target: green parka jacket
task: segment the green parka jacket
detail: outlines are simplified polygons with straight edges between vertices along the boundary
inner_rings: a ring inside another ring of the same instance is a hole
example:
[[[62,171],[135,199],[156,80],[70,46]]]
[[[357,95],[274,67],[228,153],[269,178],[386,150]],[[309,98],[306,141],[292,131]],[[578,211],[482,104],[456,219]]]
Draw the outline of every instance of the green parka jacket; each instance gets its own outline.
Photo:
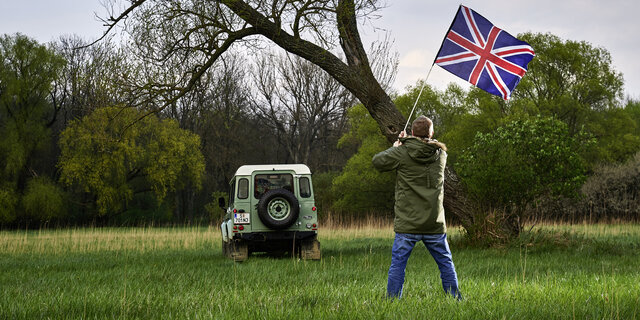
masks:
[[[372,160],[374,167],[379,171],[385,171],[396,170],[395,205],[394,231],[398,233],[425,234],[439,234],[446,233],[445,217],[443,204],[444,190],[444,173],[447,156],[445,145],[435,140],[425,140],[410,136],[400,139],[402,145],[390,148],[375,155]]]

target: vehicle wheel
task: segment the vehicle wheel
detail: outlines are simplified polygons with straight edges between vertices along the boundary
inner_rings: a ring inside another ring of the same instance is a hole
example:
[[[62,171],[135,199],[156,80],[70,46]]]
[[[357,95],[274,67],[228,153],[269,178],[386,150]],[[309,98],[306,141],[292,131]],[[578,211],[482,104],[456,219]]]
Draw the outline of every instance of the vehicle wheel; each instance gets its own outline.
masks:
[[[278,230],[288,228],[298,219],[299,211],[299,204],[294,194],[285,189],[275,189],[266,192],[261,198],[258,204],[258,215],[263,224],[269,228]]]
[[[321,260],[320,242],[316,239],[309,240],[301,242],[300,255],[301,259],[306,260]]]

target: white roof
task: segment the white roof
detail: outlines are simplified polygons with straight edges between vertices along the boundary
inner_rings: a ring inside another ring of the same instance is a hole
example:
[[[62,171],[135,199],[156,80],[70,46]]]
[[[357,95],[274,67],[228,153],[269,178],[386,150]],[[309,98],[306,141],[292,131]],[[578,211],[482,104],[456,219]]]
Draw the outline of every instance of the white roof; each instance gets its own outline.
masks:
[[[256,171],[262,171],[285,170],[293,170],[297,174],[311,174],[310,169],[306,165],[302,164],[270,164],[266,165],[244,165],[238,168],[234,176],[245,175],[250,175]]]

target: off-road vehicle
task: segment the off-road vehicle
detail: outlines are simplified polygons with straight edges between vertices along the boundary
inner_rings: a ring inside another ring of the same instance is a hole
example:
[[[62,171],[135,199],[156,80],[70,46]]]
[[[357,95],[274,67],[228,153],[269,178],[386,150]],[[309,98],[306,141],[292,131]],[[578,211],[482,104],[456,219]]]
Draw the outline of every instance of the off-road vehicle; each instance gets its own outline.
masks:
[[[221,226],[223,255],[236,261],[245,261],[252,252],[264,252],[272,254],[281,254],[288,253],[299,256],[303,259],[320,259],[320,244],[317,239],[318,227],[317,211],[315,204],[310,170],[306,165],[300,164],[280,165],[247,165],[239,167],[230,182],[229,203]],[[219,198],[220,207],[226,208],[224,198]]]

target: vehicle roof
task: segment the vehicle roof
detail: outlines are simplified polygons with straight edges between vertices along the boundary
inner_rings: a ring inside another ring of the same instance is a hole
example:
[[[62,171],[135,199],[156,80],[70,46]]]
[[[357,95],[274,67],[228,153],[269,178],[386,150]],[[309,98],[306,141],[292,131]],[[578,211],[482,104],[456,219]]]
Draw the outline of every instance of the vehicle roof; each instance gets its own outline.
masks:
[[[266,171],[287,170],[291,170],[295,172],[295,174],[311,174],[310,169],[306,165],[302,164],[268,164],[266,165],[244,165],[238,168],[234,175],[234,176],[245,175],[250,175],[256,171]]]

